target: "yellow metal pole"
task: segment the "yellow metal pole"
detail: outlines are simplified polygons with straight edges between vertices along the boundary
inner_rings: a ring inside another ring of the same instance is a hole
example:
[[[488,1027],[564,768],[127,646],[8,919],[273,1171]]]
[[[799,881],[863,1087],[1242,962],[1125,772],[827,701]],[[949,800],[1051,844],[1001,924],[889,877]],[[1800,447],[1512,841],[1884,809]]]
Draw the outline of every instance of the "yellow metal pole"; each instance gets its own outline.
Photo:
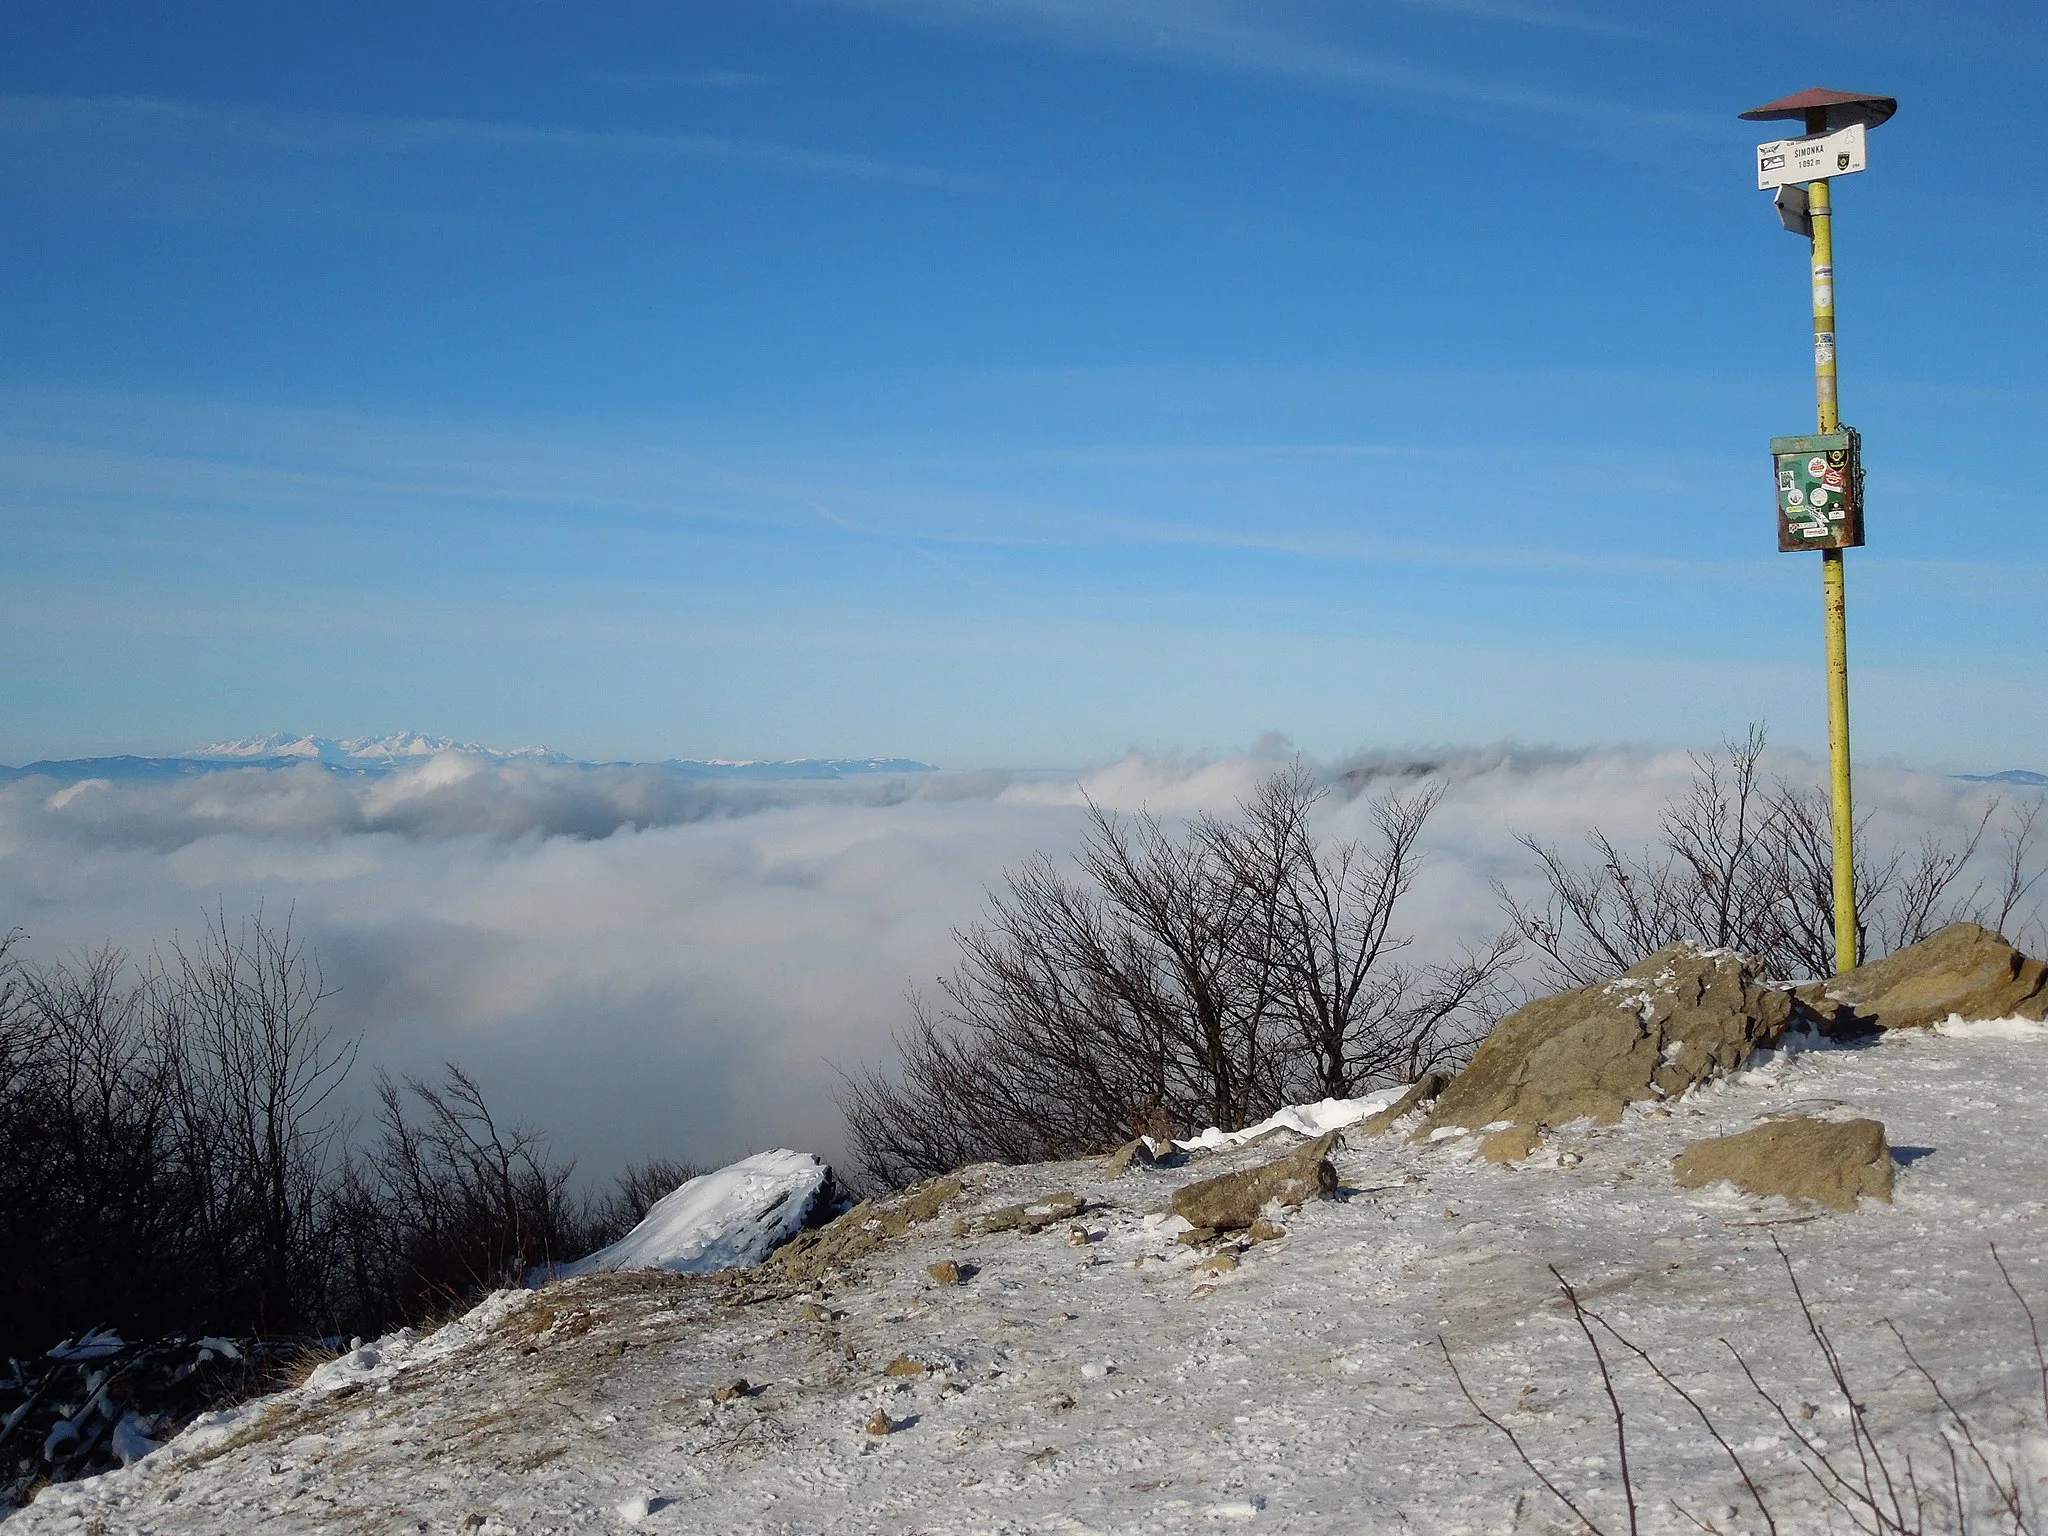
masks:
[[[1844,550],[1830,549],[1822,551],[1828,682],[1829,744],[1831,789],[1835,961],[1838,974],[1858,965],[1859,941],[1853,846],[1854,827],[1849,726]],[[1818,427],[1823,435],[1839,431],[1830,183],[1823,178],[1808,185],[1808,209],[1812,222],[1812,287]]]

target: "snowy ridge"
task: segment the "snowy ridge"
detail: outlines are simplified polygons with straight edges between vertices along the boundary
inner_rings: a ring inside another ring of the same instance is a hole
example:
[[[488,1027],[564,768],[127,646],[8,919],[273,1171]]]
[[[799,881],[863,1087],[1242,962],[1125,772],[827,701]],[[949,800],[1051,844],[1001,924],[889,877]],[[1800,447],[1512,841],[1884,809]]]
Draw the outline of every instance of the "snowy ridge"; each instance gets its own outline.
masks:
[[[567,763],[573,760],[538,745],[497,751],[477,744],[408,730],[383,736],[339,739],[287,733],[207,744],[180,755],[186,760],[244,762],[255,760],[298,760],[334,765],[389,765],[455,752],[494,762],[533,761]]]
[[[1946,1473],[1943,1414],[1880,1320],[1894,1320],[1922,1362],[1965,1405],[1980,1445],[2013,1467],[2030,1508],[2048,1498],[2048,1440],[2027,1323],[1990,1258],[1990,1242],[2037,1314],[2048,1316],[2047,1029],[1900,1031],[1846,1049],[1805,1038],[1672,1103],[1633,1106],[1616,1126],[1555,1126],[1535,1156],[1501,1167],[1479,1157],[1477,1132],[1418,1145],[1398,1132],[1339,1145],[1337,1196],[1274,1214],[1281,1236],[1226,1252],[1181,1246],[1157,1214],[1179,1184],[1260,1162],[1294,1144],[1288,1135],[1110,1179],[1101,1160],[965,1170],[869,1256],[816,1282],[773,1263],[720,1276],[595,1273],[493,1298],[438,1333],[385,1340],[317,1370],[304,1386],[196,1427],[127,1470],[48,1490],[14,1521],[24,1534],[96,1528],[199,1533],[388,1530],[943,1533],[1184,1532],[1227,1521],[1270,1532],[1539,1533],[1576,1524],[1458,1394],[1444,1361],[1446,1343],[1479,1404],[1514,1429],[1544,1474],[1609,1530],[1627,1529],[1605,1396],[1547,1265],[1693,1393],[1738,1450],[1786,1534],[1842,1526],[1805,1469],[1794,1433],[1850,1455],[1850,1418],[1792,1304],[1774,1240],[1782,1243],[1882,1445]],[[1718,1188],[1679,1189],[1669,1163],[1685,1145],[1789,1116],[1881,1119],[1897,1156],[1895,1202],[1828,1216]],[[1764,1528],[1726,1459],[1687,1409],[1631,1358],[1613,1355],[1614,1384],[1629,1408],[1629,1457],[1645,1533],[1685,1531],[1674,1498],[1729,1532]],[[990,1218],[1064,1191],[1083,1208],[1038,1232]],[[1762,1404],[1721,1337],[1789,1407],[1783,1421]]]

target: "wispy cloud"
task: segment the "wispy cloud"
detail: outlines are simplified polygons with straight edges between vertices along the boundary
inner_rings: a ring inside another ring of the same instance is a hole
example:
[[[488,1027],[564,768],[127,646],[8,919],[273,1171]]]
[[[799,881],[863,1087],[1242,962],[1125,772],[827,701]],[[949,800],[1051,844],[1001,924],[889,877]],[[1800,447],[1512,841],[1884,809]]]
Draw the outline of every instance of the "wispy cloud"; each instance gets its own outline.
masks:
[[[207,142],[289,153],[421,154],[439,152],[560,153],[719,163],[801,176],[959,188],[971,180],[946,170],[856,153],[697,133],[535,124],[470,119],[306,111],[259,105],[201,103],[152,97],[13,95],[0,96],[0,136],[20,150],[57,143],[145,145],[156,151],[180,142]]]
[[[65,541],[74,547],[98,527],[108,540],[159,539],[164,529],[291,513],[302,530],[378,525],[454,532],[480,525],[631,529],[691,526],[771,539],[843,538],[936,551],[1212,550],[1417,569],[1683,574],[1692,581],[1754,581],[1756,561],[1720,558],[1686,543],[1619,548],[1530,517],[1502,517],[1506,504],[1540,509],[1565,496],[1620,506],[1708,493],[1732,472],[1726,460],[1674,450],[1627,469],[1598,449],[1571,445],[1310,441],[1107,442],[934,451],[901,445],[884,431],[853,455],[798,438],[757,454],[696,441],[696,434],[650,424],[597,432],[573,422],[541,426],[407,420],[201,401],[0,390],[0,495],[22,504],[64,510]],[[2041,562],[1923,561],[1968,582],[2001,570],[2037,580]],[[1897,552],[1877,564],[1904,568]]]
[[[84,522],[105,516],[110,528],[134,521],[117,510],[181,510],[205,521],[290,510],[311,520],[524,519],[715,525],[799,538],[811,528],[918,549],[923,560],[946,548],[994,551],[1202,548],[1408,567],[1686,571],[1704,579],[1719,569],[1707,561],[1628,552],[1557,549],[1472,535],[1435,539],[1405,534],[1416,471],[1435,481],[1485,475],[1519,482],[1570,473],[1580,462],[1571,451],[1351,443],[1094,444],[1090,447],[846,458],[782,451],[769,466],[611,434],[602,439],[357,418],[331,413],[139,400],[96,402],[125,419],[81,442],[49,415],[52,401],[16,397],[16,431],[0,434],[0,494],[80,508],[72,538]],[[1222,478],[1258,480],[1289,512],[1282,518],[1189,500],[1189,488]],[[1342,526],[1328,526],[1318,510],[1335,496],[1348,502]],[[96,415],[95,403],[79,401],[55,415]],[[1370,512],[1363,527],[1351,499],[1362,489]],[[1720,574],[1742,580],[1751,567],[1733,564]]]
[[[1592,36],[1639,39],[1648,35],[1642,27],[1615,22],[1610,19],[1517,0],[1399,0],[1404,4],[1420,9],[1467,16],[1484,21],[1499,21],[1546,30],[1580,33]]]
[[[984,0],[971,6],[948,0],[819,0],[911,23],[959,28],[997,28],[1037,35],[1066,47],[1219,71],[1286,80],[1314,87],[1382,97],[1426,113],[1491,121],[1538,121],[1543,123],[1714,137],[1722,125],[1705,115],[1529,86],[1416,64],[1393,51],[1362,47],[1306,28],[1285,8],[1223,0]],[[1567,14],[1508,0],[1429,0],[1434,5],[1521,22],[1584,31],[1606,31],[1599,25],[1576,26]],[[1602,146],[1602,152],[1624,153],[1627,146]]]

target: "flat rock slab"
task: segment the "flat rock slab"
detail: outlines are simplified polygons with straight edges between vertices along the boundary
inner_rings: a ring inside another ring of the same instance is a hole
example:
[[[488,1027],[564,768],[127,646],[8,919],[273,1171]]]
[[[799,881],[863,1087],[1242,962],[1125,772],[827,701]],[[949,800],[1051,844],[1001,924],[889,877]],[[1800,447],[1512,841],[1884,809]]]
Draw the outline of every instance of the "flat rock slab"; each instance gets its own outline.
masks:
[[[1862,1118],[1841,1122],[1802,1118],[1775,1119],[1744,1133],[1700,1141],[1688,1147],[1673,1160],[1674,1177],[1682,1187],[1695,1188],[1726,1181],[1745,1193],[1807,1201],[1838,1211],[1854,1211],[1859,1196],[1867,1195],[1891,1202],[1893,1185],[1892,1153],[1881,1122]]]
[[[1328,1156],[1338,1140],[1337,1133],[1330,1133],[1302,1146],[1286,1156],[1250,1169],[1220,1175],[1184,1186],[1173,1196],[1172,1209],[1196,1228],[1219,1232],[1244,1230],[1254,1225],[1269,1202],[1298,1207],[1310,1198],[1335,1190],[1338,1176]]]

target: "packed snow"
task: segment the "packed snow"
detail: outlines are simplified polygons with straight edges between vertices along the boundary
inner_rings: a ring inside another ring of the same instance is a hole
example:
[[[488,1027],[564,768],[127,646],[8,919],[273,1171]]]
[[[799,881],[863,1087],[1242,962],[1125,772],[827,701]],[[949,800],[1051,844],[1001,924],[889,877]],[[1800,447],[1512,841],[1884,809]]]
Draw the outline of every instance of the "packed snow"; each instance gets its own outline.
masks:
[[[1310,1139],[1350,1127],[1397,1102],[1406,1090],[1399,1086],[1355,1099],[1325,1099],[1314,1104],[1285,1107],[1273,1115],[1241,1130],[1227,1131],[1212,1127],[1174,1144],[1187,1149],[1213,1151],[1250,1144],[1282,1129]],[[1156,1152],[1163,1145],[1146,1138]]]
[[[1289,1135],[1107,1178],[1102,1161],[965,1170],[961,1189],[853,1267],[814,1284],[771,1264],[712,1276],[600,1272],[490,1299],[438,1333],[381,1340],[318,1369],[301,1388],[205,1421],[126,1470],[48,1490],[14,1520],[21,1531],[277,1532],[362,1531],[837,1533],[1181,1532],[1226,1526],[1269,1532],[1545,1533],[1579,1528],[1539,1474],[1610,1532],[1628,1529],[1610,1404],[1549,1266],[1710,1413],[1788,1533],[1847,1528],[1802,1465],[1818,1452],[1855,1464],[1850,1416],[1791,1297],[1780,1242],[1880,1444],[1948,1487],[1943,1410],[1883,1322],[1888,1318],[2035,1508],[2048,1492],[2043,1380],[2024,1315],[1996,1262],[2048,1322],[2047,1031],[1972,1027],[1770,1053],[1740,1074],[1606,1126],[1559,1126],[1519,1165],[1486,1163],[1473,1133],[1417,1145],[1403,1128],[1339,1146],[1337,1196],[1273,1214],[1284,1235],[1230,1252],[1179,1245],[1156,1215],[1182,1182],[1260,1162],[1297,1142]],[[1896,1199],[1839,1216],[1672,1180],[1669,1162],[1687,1144],[1788,1115],[1881,1119],[1896,1153]],[[1607,1361],[1626,1413],[1631,1477],[1645,1532],[1691,1530],[1673,1500],[1725,1533],[1764,1530],[1755,1504],[1692,1410],[1611,1339]],[[1086,1201],[1081,1215],[1034,1232],[982,1218],[1064,1192]],[[1484,1411],[1516,1434],[1537,1471],[1459,1394],[1445,1349]],[[1781,1419],[1758,1397],[1729,1344],[1787,1411]]]
[[[640,1223],[617,1242],[561,1269],[564,1276],[607,1270],[659,1268],[681,1273],[706,1274],[758,1263],[803,1228],[821,1198],[829,1198],[830,1171],[816,1155],[783,1149],[758,1154],[688,1182],[654,1204]]]

